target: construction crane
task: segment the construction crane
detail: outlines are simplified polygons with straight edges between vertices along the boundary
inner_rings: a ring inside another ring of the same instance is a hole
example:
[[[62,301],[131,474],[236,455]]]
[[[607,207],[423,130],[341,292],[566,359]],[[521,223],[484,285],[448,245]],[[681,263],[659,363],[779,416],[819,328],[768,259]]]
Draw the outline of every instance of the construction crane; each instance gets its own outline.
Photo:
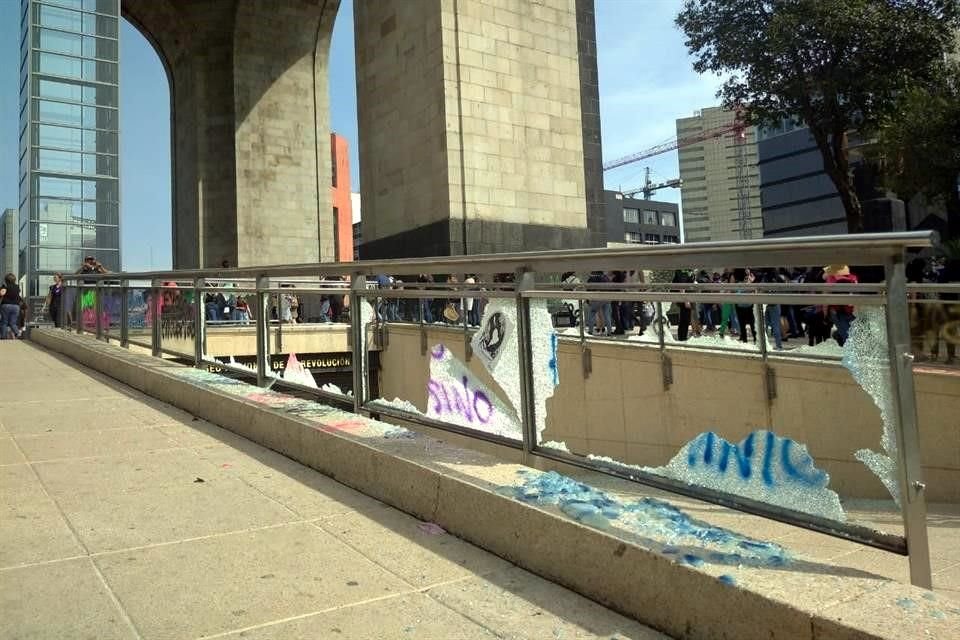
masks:
[[[750,223],[749,172],[747,166],[747,127],[745,123],[742,108],[737,108],[733,120],[728,124],[705,130],[693,135],[676,138],[639,152],[604,163],[603,170],[607,171],[671,151],[713,139],[717,139],[727,134],[732,134],[734,145],[738,233],[741,239],[752,239],[752,230]],[[632,190],[631,194],[640,193],[648,194],[658,188],[674,186],[671,181],[658,185],[647,184],[638,189]]]
[[[660,183],[651,183],[650,167],[645,167],[645,181],[643,186],[638,188],[623,191],[622,194],[626,197],[632,197],[639,193],[643,194],[644,199],[648,200],[651,199],[652,193],[663,188],[680,188],[682,185],[682,180],[678,178],[671,179]]]

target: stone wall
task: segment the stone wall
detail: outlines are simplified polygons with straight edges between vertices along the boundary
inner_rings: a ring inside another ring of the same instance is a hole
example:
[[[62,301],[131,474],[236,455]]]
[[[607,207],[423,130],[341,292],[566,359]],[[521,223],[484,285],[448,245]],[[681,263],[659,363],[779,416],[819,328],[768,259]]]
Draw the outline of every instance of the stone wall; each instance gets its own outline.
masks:
[[[573,0],[547,0],[535,3],[522,0],[437,0],[416,4],[397,1],[355,4],[358,51],[358,105],[360,114],[361,183],[364,205],[364,257],[474,253],[526,249],[588,246],[587,220],[577,3]],[[392,149],[382,141],[407,135],[406,128],[398,133],[394,113],[420,114],[412,121],[421,138],[420,146],[398,145]],[[427,76],[432,83],[441,72],[443,99],[423,111],[424,90],[420,90]],[[395,22],[405,35],[412,13],[425,30],[418,41],[407,43],[390,26]],[[447,185],[442,197],[433,181],[445,173]],[[391,79],[386,84],[381,71]]]
[[[219,266],[224,259],[237,266],[333,260],[333,223],[329,194],[330,161],[327,74],[328,49],[338,0],[315,3],[274,3],[267,0],[122,0],[123,15],[142,30],[156,48],[167,69],[171,82],[173,130],[173,267]]]

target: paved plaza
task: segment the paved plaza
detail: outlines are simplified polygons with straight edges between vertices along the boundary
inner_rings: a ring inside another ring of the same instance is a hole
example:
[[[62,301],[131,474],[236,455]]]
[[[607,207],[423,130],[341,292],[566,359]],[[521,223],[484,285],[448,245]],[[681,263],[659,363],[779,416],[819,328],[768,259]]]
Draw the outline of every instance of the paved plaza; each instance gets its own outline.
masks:
[[[658,633],[266,449],[26,343],[0,342],[5,393],[0,434],[0,637],[7,639],[131,638],[156,639],[228,638],[283,639],[624,638],[645,640],[665,637]]]
[[[256,444],[29,343],[1,342],[4,367],[0,376],[8,392],[0,418],[0,636],[4,638],[456,638],[665,638],[656,632],[448,534]],[[620,494],[656,495],[713,524],[782,544],[816,572],[858,579],[872,576],[908,582],[907,559],[803,530],[583,471],[572,474]],[[955,505],[932,505],[929,521],[935,590],[943,611],[960,602],[960,509]],[[899,531],[899,517],[880,502],[847,504],[849,514],[890,531]],[[790,575],[752,573],[771,588]]]

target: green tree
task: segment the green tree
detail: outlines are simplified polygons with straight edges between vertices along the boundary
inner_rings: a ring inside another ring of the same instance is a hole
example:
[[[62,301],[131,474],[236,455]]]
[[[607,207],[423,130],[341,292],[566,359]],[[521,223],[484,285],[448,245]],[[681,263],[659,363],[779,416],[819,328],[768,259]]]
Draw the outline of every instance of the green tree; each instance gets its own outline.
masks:
[[[793,117],[808,126],[823,158],[824,169],[833,182],[844,206],[850,233],[864,230],[862,210],[853,186],[849,160],[848,131],[857,130],[863,136],[873,135],[897,107],[898,98],[919,84],[929,82],[945,53],[954,47],[956,29],[960,26],[960,0],[687,0],[675,22],[685,33],[696,71],[731,75],[718,93],[727,108],[743,107],[747,123],[771,127]]]
[[[906,200],[921,193],[930,201],[941,201],[945,206],[948,214],[949,236],[960,238],[960,194],[957,189],[960,176],[960,63],[951,60],[945,64],[936,82],[912,88],[903,94],[897,106],[880,129],[874,154],[882,165],[885,185]]]

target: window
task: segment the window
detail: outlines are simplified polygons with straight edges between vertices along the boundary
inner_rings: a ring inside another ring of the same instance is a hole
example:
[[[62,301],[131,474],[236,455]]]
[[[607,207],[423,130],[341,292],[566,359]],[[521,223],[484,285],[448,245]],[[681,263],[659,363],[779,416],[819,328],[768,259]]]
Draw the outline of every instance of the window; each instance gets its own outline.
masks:
[[[623,208],[623,218],[624,222],[637,224],[639,221],[639,210],[632,208]]]
[[[117,57],[117,41],[87,36],[75,33],[69,33],[48,29],[34,28],[34,47],[47,51],[88,58],[99,58],[114,61]]]
[[[656,234],[652,234],[648,233],[644,235],[644,242],[650,244],[656,244],[660,242],[660,237]]]
[[[670,235],[666,235],[664,236],[663,237],[663,242],[668,243],[680,244],[679,243],[679,237],[677,236]]]
[[[625,232],[624,238],[626,242],[633,243],[641,243],[641,234],[636,232]]]
[[[40,97],[77,102],[82,102],[99,106],[117,106],[117,86],[96,85],[65,79],[43,79],[35,78],[34,94]]]
[[[658,216],[656,211],[650,210],[643,210],[643,224],[648,225],[658,225]]]
[[[89,179],[42,176],[34,177],[35,182],[34,195],[38,197],[69,199],[99,200],[116,203],[118,199],[118,182],[116,178]]]
[[[77,151],[83,151],[116,154],[117,150],[116,133],[44,124],[39,124],[34,126],[37,146]]]
[[[660,217],[661,225],[666,226],[676,226],[676,215],[672,212],[661,212]]]
[[[113,17],[80,12],[64,8],[36,4],[35,23],[47,27],[86,34],[103,36],[113,38],[117,38],[117,20]]]

